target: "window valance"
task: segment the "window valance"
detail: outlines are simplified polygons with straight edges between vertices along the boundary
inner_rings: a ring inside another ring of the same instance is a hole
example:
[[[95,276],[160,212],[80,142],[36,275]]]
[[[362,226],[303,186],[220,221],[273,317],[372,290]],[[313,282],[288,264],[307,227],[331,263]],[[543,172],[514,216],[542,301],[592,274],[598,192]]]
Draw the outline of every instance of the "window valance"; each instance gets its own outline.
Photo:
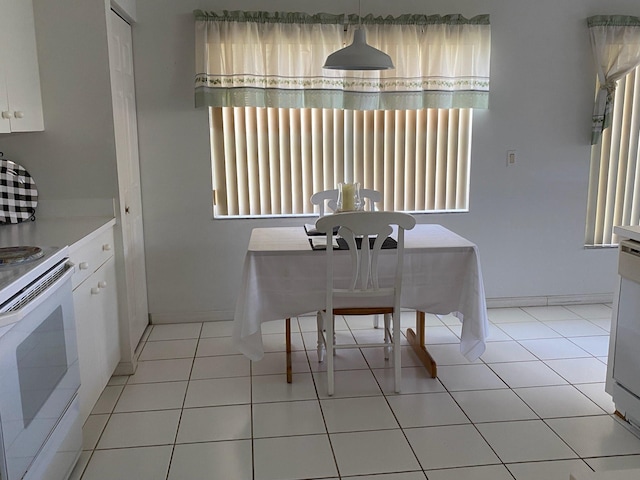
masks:
[[[599,141],[603,130],[611,125],[613,108],[613,103],[617,82],[640,64],[640,17],[618,15],[608,16],[592,16],[587,19],[594,59],[597,69],[599,88],[593,111],[592,124],[592,137],[591,144],[595,146]]]
[[[488,14],[467,19],[459,15],[403,15],[398,17],[350,16],[326,14],[284,13],[225,11],[221,14],[196,10],[196,50],[195,106],[246,106],[296,108],[339,108],[359,110],[441,108],[488,108],[490,60],[490,27]],[[352,42],[354,31],[359,25],[366,30],[367,43],[388,53],[396,66],[395,70],[379,71],[339,71],[322,69],[326,56]]]

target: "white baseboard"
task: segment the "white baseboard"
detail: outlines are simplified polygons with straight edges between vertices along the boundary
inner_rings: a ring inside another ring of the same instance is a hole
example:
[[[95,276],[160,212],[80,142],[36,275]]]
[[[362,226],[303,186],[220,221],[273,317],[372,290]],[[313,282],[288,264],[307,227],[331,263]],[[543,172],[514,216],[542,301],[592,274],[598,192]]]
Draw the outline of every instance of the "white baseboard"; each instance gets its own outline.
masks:
[[[487,308],[525,307],[538,306],[549,306],[572,305],[584,304],[613,303],[613,293],[603,293],[599,294],[583,294],[569,295],[547,296],[515,297],[487,298]]]

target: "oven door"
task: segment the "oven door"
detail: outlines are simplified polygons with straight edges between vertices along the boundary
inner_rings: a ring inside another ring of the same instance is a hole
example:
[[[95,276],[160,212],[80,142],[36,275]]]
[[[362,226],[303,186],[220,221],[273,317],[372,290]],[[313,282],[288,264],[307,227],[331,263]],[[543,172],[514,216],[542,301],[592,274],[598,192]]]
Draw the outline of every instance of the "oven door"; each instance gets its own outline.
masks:
[[[17,310],[1,315],[15,317],[13,326],[0,337],[0,431],[2,466],[0,478],[10,480],[22,478],[44,446],[77,393],[80,384],[71,283],[72,267],[66,266],[66,272],[42,292]]]

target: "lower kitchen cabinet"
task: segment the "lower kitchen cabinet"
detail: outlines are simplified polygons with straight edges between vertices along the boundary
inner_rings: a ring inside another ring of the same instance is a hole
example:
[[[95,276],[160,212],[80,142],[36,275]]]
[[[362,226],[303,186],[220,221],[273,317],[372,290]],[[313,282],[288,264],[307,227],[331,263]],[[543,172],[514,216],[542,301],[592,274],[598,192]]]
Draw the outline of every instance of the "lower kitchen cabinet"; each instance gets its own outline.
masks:
[[[78,339],[78,351],[81,381],[79,396],[82,422],[86,419],[93,409],[99,397],[120,361],[119,329],[115,261],[113,254],[113,229],[110,229],[76,249],[71,247],[70,259],[76,266],[73,295]]]

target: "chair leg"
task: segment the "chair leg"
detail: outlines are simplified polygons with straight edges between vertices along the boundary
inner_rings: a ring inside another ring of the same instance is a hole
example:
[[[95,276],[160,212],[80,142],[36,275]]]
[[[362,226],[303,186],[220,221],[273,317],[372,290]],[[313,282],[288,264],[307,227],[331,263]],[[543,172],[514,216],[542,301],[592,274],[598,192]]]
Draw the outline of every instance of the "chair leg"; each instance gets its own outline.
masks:
[[[292,352],[291,343],[291,319],[287,317],[285,321],[286,335],[286,369],[287,383],[292,383],[292,367],[291,350]]]
[[[400,337],[401,339],[400,330],[400,312],[396,309],[393,314],[393,341],[394,363],[394,378],[395,392],[400,394],[401,390],[401,358]]]
[[[384,354],[385,360],[389,360],[390,353],[392,348],[390,335],[391,329],[391,314],[384,314],[384,341],[385,345],[384,350]]]
[[[380,315],[376,314],[373,319],[373,326],[375,329],[379,328],[379,316]]]
[[[329,321],[324,322],[325,324],[326,335],[325,339],[327,366],[327,381],[328,395],[332,396],[334,392],[334,320],[334,316],[327,311],[325,318]]]
[[[323,333],[324,329],[323,319],[322,312],[318,311],[317,314],[317,350],[318,362],[323,362],[324,360],[326,348],[325,347],[325,341]]]

